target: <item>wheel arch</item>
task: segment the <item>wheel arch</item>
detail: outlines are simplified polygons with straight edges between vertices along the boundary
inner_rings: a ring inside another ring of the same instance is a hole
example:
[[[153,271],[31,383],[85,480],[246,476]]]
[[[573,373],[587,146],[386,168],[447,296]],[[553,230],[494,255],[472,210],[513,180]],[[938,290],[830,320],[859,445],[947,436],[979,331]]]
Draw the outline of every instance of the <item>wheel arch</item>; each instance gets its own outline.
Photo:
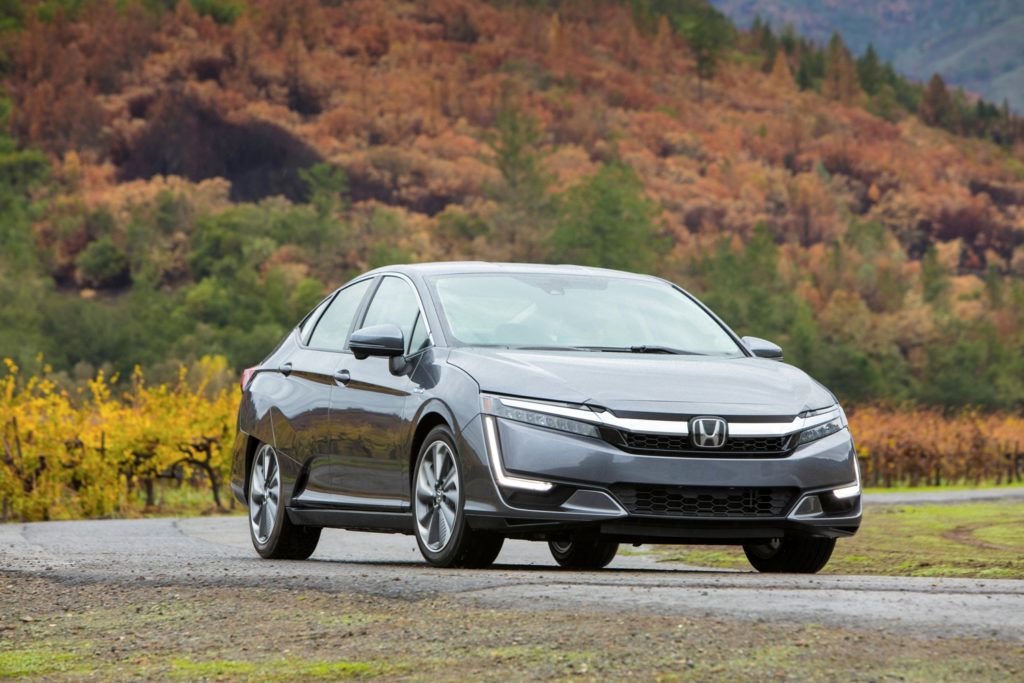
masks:
[[[450,419],[437,410],[428,410],[421,417],[413,434],[409,455],[409,478],[411,483],[415,473],[416,460],[423,443],[430,431],[439,426],[444,426],[452,431],[452,424]]]
[[[248,500],[251,472],[255,454],[261,442],[259,439],[250,434],[246,434],[244,467],[242,485],[242,489],[245,499]]]

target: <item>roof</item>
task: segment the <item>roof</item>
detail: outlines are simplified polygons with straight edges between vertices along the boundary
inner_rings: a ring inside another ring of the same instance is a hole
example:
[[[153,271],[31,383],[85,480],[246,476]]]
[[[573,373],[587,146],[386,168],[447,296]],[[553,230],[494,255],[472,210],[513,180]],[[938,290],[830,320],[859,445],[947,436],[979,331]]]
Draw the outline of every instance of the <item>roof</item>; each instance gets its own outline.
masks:
[[[594,267],[566,264],[498,263],[478,261],[451,261],[394,265],[378,268],[369,272],[395,272],[423,276],[454,274],[487,273],[525,273],[570,275],[598,275],[646,279],[652,277],[647,275]]]

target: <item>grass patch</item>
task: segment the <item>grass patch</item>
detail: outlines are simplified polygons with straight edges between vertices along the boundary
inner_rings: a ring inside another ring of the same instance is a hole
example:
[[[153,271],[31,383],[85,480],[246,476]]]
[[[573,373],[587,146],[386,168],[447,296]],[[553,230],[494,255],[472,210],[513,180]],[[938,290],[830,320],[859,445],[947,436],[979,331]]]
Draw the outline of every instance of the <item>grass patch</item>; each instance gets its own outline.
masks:
[[[225,507],[224,509],[217,508],[213,500],[211,491],[208,486],[176,485],[172,483],[158,482],[155,485],[155,505],[151,507],[145,506],[145,495],[140,491],[136,497],[140,517],[235,515],[243,514],[246,510],[238,502],[227,486],[222,488],[221,499]]]
[[[221,680],[226,679],[237,681],[252,680],[341,680],[377,676],[384,674],[386,667],[370,663],[341,660],[333,661],[310,661],[286,658],[268,661],[216,660],[194,661],[187,659],[175,659],[170,663],[174,677],[184,680],[211,679]]]
[[[24,649],[6,650],[0,649],[0,678],[35,677],[55,673],[68,672],[75,667],[77,658],[72,654],[36,649]]]
[[[903,506],[874,506],[867,508],[861,530],[852,538],[839,540],[835,553],[823,573],[945,577],[1008,578],[1024,579],[1024,500],[968,503]],[[660,546],[656,549],[666,560],[711,567],[746,569],[750,568],[741,548],[729,546]]]

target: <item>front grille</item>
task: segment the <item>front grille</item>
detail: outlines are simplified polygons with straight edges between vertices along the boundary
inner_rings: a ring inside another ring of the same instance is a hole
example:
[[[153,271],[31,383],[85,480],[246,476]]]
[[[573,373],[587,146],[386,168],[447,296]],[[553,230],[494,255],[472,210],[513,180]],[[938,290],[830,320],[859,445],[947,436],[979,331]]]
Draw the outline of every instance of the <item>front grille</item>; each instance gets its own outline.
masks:
[[[624,450],[663,454],[700,455],[706,456],[715,454],[734,455],[784,455],[791,449],[792,435],[777,437],[729,437],[721,448],[699,448],[694,446],[688,435],[647,434],[622,431],[620,436]]]
[[[796,493],[794,489],[780,488],[680,487],[639,484],[620,484],[612,487],[612,491],[626,510],[632,514],[659,516],[715,518],[783,517],[792,504]]]

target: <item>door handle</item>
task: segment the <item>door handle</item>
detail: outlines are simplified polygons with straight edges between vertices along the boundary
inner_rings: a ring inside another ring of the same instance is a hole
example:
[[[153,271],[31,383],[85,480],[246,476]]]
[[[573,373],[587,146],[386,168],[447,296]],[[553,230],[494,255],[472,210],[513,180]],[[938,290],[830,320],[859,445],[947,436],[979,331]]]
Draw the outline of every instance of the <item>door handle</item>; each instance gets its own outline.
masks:
[[[287,362],[283,364],[277,369],[286,377],[291,374],[293,367],[291,362]]]
[[[351,379],[350,371],[346,370],[341,370],[336,372],[335,372],[333,376],[336,382],[343,385],[347,385]]]

